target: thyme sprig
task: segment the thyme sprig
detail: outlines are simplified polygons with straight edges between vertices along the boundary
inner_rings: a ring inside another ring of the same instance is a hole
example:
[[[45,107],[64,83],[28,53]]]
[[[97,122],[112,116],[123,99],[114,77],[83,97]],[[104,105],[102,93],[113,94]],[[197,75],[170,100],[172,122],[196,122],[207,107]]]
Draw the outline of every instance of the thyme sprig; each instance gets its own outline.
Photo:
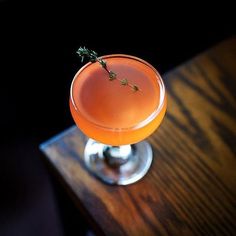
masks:
[[[108,74],[109,81],[118,80],[122,86],[129,86],[134,92],[139,91],[140,91],[140,88],[136,85],[129,82],[127,78],[125,78],[121,79],[117,78],[117,74],[113,71],[108,69],[106,61],[100,57],[98,57],[98,55],[95,51],[88,49],[84,47],[80,47],[77,51],[76,53],[81,57],[81,61],[83,62],[85,57],[86,58],[91,62],[93,63],[97,62],[101,65],[103,69],[105,69]]]

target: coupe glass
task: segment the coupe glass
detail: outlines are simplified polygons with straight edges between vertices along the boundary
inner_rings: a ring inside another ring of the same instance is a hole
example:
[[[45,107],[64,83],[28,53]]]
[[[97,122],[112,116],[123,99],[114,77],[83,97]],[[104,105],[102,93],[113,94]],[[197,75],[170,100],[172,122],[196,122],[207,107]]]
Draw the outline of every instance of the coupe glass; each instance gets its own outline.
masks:
[[[133,183],[139,180],[146,174],[150,167],[153,159],[152,149],[149,143],[143,140],[155,131],[162,121],[167,107],[165,88],[161,77],[155,68],[144,60],[133,56],[121,54],[114,54],[101,57],[106,61],[108,70],[115,72],[117,76],[114,80],[110,81],[107,71],[98,63],[88,63],[79,70],[72,81],[70,93],[70,108],[72,116],[77,126],[81,129],[83,133],[89,137],[84,152],[84,161],[89,171],[101,180],[108,184],[125,185]],[[131,85],[138,85],[139,91],[133,91]],[[129,85],[120,83],[125,79],[129,81]]]

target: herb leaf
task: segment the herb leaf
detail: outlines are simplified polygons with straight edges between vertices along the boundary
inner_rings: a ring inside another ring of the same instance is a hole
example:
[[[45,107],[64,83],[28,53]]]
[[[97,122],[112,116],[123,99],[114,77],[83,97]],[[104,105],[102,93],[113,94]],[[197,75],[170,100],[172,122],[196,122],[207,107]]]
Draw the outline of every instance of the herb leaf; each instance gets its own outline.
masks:
[[[125,86],[128,85],[128,80],[127,79],[123,79],[120,81],[121,85]]]
[[[111,80],[111,81],[115,79],[116,79],[116,73],[112,72],[114,71],[109,71],[109,80]]]

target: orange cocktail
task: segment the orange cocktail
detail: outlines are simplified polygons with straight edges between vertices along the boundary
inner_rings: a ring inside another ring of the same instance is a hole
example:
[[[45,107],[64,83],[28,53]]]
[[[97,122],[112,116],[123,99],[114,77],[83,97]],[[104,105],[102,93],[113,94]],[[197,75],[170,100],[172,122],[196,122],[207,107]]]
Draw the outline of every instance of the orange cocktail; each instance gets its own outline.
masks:
[[[75,76],[71,86],[70,101],[70,107],[73,118],[80,129],[89,137],[102,143],[115,146],[137,143],[153,133],[160,124],[164,116],[166,109],[166,98],[164,84],[158,72],[148,63],[138,58],[131,56],[120,54],[115,55],[110,55],[102,57],[107,63],[108,69],[116,72],[117,76],[116,80],[110,81],[106,71],[97,63],[89,63],[82,67]],[[128,86],[120,85],[119,79],[127,78],[130,83],[138,85],[140,90],[135,92]]]

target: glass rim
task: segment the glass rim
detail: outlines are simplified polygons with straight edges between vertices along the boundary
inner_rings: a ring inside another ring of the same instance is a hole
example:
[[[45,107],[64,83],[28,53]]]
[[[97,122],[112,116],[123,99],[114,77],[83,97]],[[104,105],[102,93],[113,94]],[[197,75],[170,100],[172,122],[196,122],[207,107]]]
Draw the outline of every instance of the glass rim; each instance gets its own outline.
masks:
[[[85,65],[80,68],[74,76],[70,87],[70,99],[74,108],[77,113],[94,126],[100,128],[111,131],[118,131],[133,130],[143,128],[156,118],[161,111],[163,107],[165,99],[165,86],[161,76],[157,70],[151,64],[144,60],[138,57],[126,54],[109,54],[111,55],[106,55],[98,57],[98,58],[103,59],[109,58],[120,57],[132,59],[140,62],[146,65],[152,69],[155,73],[159,79],[158,84],[159,82],[160,92],[160,101],[157,107],[147,118],[135,125],[128,127],[116,128],[118,127],[107,127],[97,123],[89,119],[85,116],[83,114],[76,105],[73,95],[73,87],[76,80],[79,76],[80,73],[93,63],[91,62],[86,63]]]

